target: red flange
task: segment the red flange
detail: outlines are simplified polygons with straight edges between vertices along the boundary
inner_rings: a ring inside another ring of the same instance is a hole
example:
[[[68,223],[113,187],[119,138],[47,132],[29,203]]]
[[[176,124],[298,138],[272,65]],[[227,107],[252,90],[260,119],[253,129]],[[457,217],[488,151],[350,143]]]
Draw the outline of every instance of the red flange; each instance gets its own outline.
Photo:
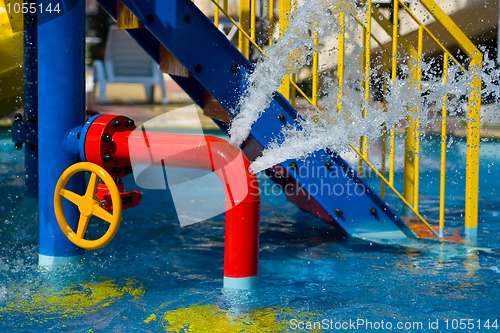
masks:
[[[116,142],[115,133],[125,132],[129,133],[135,129],[135,124],[133,120],[125,116],[101,115],[94,120],[90,126],[85,136],[85,142],[84,147],[86,160],[101,166],[115,178],[121,178],[132,172],[130,164],[130,159],[120,159],[116,158],[115,154],[118,146],[125,144],[122,142]]]

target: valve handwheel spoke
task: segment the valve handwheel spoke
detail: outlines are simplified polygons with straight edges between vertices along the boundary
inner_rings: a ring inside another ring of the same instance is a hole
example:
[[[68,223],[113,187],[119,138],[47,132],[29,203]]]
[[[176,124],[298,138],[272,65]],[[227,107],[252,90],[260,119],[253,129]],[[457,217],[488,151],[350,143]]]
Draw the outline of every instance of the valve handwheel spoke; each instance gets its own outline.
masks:
[[[96,249],[104,246],[111,241],[118,229],[120,224],[122,211],[122,204],[120,194],[114,179],[101,167],[95,164],[87,162],[81,162],[73,165],[64,171],[57,183],[54,196],[54,206],[56,218],[61,229],[68,239],[77,246],[87,249]],[[84,195],[80,195],[65,188],[70,178],[80,172],[87,172],[91,173],[87,187]],[[107,231],[99,238],[94,240],[86,239],[85,236],[92,215],[109,223]],[[75,232],[66,219],[62,205],[63,197],[78,207],[80,214]],[[102,208],[99,201],[95,195],[97,190],[99,179],[101,179],[108,188],[111,198],[113,211],[109,212]]]
[[[97,204],[94,208],[93,214],[98,217],[105,221],[110,223],[110,224],[114,223],[113,215],[98,205]]]
[[[80,206],[81,202],[83,199],[83,197],[69,190],[63,189],[60,190],[60,195],[69,201],[78,206]]]
[[[78,223],[76,236],[81,239],[83,239],[87,230],[90,219],[91,216],[87,216],[83,214],[81,214]]]
[[[86,190],[85,197],[93,197],[97,190],[98,180],[97,174],[92,172],[90,176],[89,183]]]

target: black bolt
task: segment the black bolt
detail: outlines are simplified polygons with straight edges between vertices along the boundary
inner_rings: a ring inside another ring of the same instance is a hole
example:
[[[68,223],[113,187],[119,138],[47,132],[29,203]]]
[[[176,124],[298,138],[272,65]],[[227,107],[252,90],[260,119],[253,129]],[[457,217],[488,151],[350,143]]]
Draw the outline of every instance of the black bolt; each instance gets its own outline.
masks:
[[[118,128],[121,124],[121,121],[117,119],[113,119],[111,122],[111,125],[116,128],[117,126]]]
[[[240,68],[241,67],[237,64],[233,64],[231,68],[232,72],[235,74],[239,72]]]
[[[336,208],[335,211],[336,216],[341,217],[345,214],[343,212],[340,208]]]
[[[112,173],[115,174],[119,174],[121,173],[121,169],[118,167],[113,167],[112,169]]]
[[[183,21],[186,23],[190,23],[191,19],[191,16],[190,15],[186,15],[183,17]]]
[[[21,114],[17,113],[14,115],[14,121],[21,121],[23,120],[23,116]]]
[[[378,213],[376,208],[372,207],[370,210],[370,214],[373,216],[376,216],[377,214]]]
[[[290,169],[295,171],[297,168],[297,163],[295,162],[291,162],[290,165]]]
[[[106,154],[102,155],[102,161],[106,162],[110,162],[112,160],[112,156],[109,154]]]
[[[149,23],[153,23],[155,19],[155,16],[151,14],[147,14],[149,15],[146,15],[146,21]]]
[[[126,119],[125,122],[125,126],[127,127],[131,127],[135,125],[135,124],[134,120],[130,119]]]
[[[286,119],[285,115],[281,113],[279,114],[278,115],[278,119],[282,122],[284,122]]]
[[[23,145],[23,143],[16,143],[15,146],[16,149],[18,150],[22,149]]]
[[[330,161],[326,161],[324,164],[324,166],[328,169],[330,169],[332,167],[333,163]]]
[[[109,134],[103,134],[102,137],[102,141],[105,142],[111,142],[112,140],[112,136]]]
[[[200,73],[202,71],[202,67],[201,64],[195,64],[194,69],[195,72]]]

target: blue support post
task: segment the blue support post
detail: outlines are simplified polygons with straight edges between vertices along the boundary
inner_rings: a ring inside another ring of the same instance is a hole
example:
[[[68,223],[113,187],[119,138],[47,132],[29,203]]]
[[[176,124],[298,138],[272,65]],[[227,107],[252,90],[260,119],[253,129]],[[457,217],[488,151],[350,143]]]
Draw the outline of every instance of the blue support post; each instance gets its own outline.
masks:
[[[70,130],[83,124],[85,116],[85,0],[52,1],[39,1],[37,7],[46,9],[50,2],[53,10],[58,3],[60,12],[38,11],[38,103],[39,111],[38,115],[39,181],[39,212],[40,234],[39,265],[44,266],[62,264],[73,261],[83,254],[83,250],[70,243],[62,233],[55,218],[53,202],[54,189],[59,177],[67,167],[76,162],[74,153],[65,150],[65,139]],[[67,219],[75,229],[79,216],[78,208],[69,204],[64,208]],[[84,193],[84,181],[83,176],[79,178],[73,177],[67,187],[74,192]]]

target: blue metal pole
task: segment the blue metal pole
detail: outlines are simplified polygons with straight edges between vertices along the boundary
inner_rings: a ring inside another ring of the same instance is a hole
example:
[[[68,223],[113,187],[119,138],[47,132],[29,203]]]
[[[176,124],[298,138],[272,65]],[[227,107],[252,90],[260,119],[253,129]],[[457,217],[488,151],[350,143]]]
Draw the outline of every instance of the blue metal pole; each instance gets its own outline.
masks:
[[[38,102],[39,112],[38,116],[39,180],[39,212],[40,234],[39,262],[40,266],[50,266],[73,261],[83,254],[83,250],[70,243],[60,230],[55,217],[53,203],[54,190],[58,179],[64,170],[76,161],[74,155],[64,149],[64,141],[68,132],[84,123],[85,109],[85,0],[52,1],[42,0],[37,2],[38,9],[47,7],[50,2],[53,10],[58,2],[61,12],[38,11]],[[78,221],[79,213],[77,208],[66,201],[65,216],[74,229]],[[73,178],[66,187],[77,193],[83,193],[84,189],[83,177]]]

